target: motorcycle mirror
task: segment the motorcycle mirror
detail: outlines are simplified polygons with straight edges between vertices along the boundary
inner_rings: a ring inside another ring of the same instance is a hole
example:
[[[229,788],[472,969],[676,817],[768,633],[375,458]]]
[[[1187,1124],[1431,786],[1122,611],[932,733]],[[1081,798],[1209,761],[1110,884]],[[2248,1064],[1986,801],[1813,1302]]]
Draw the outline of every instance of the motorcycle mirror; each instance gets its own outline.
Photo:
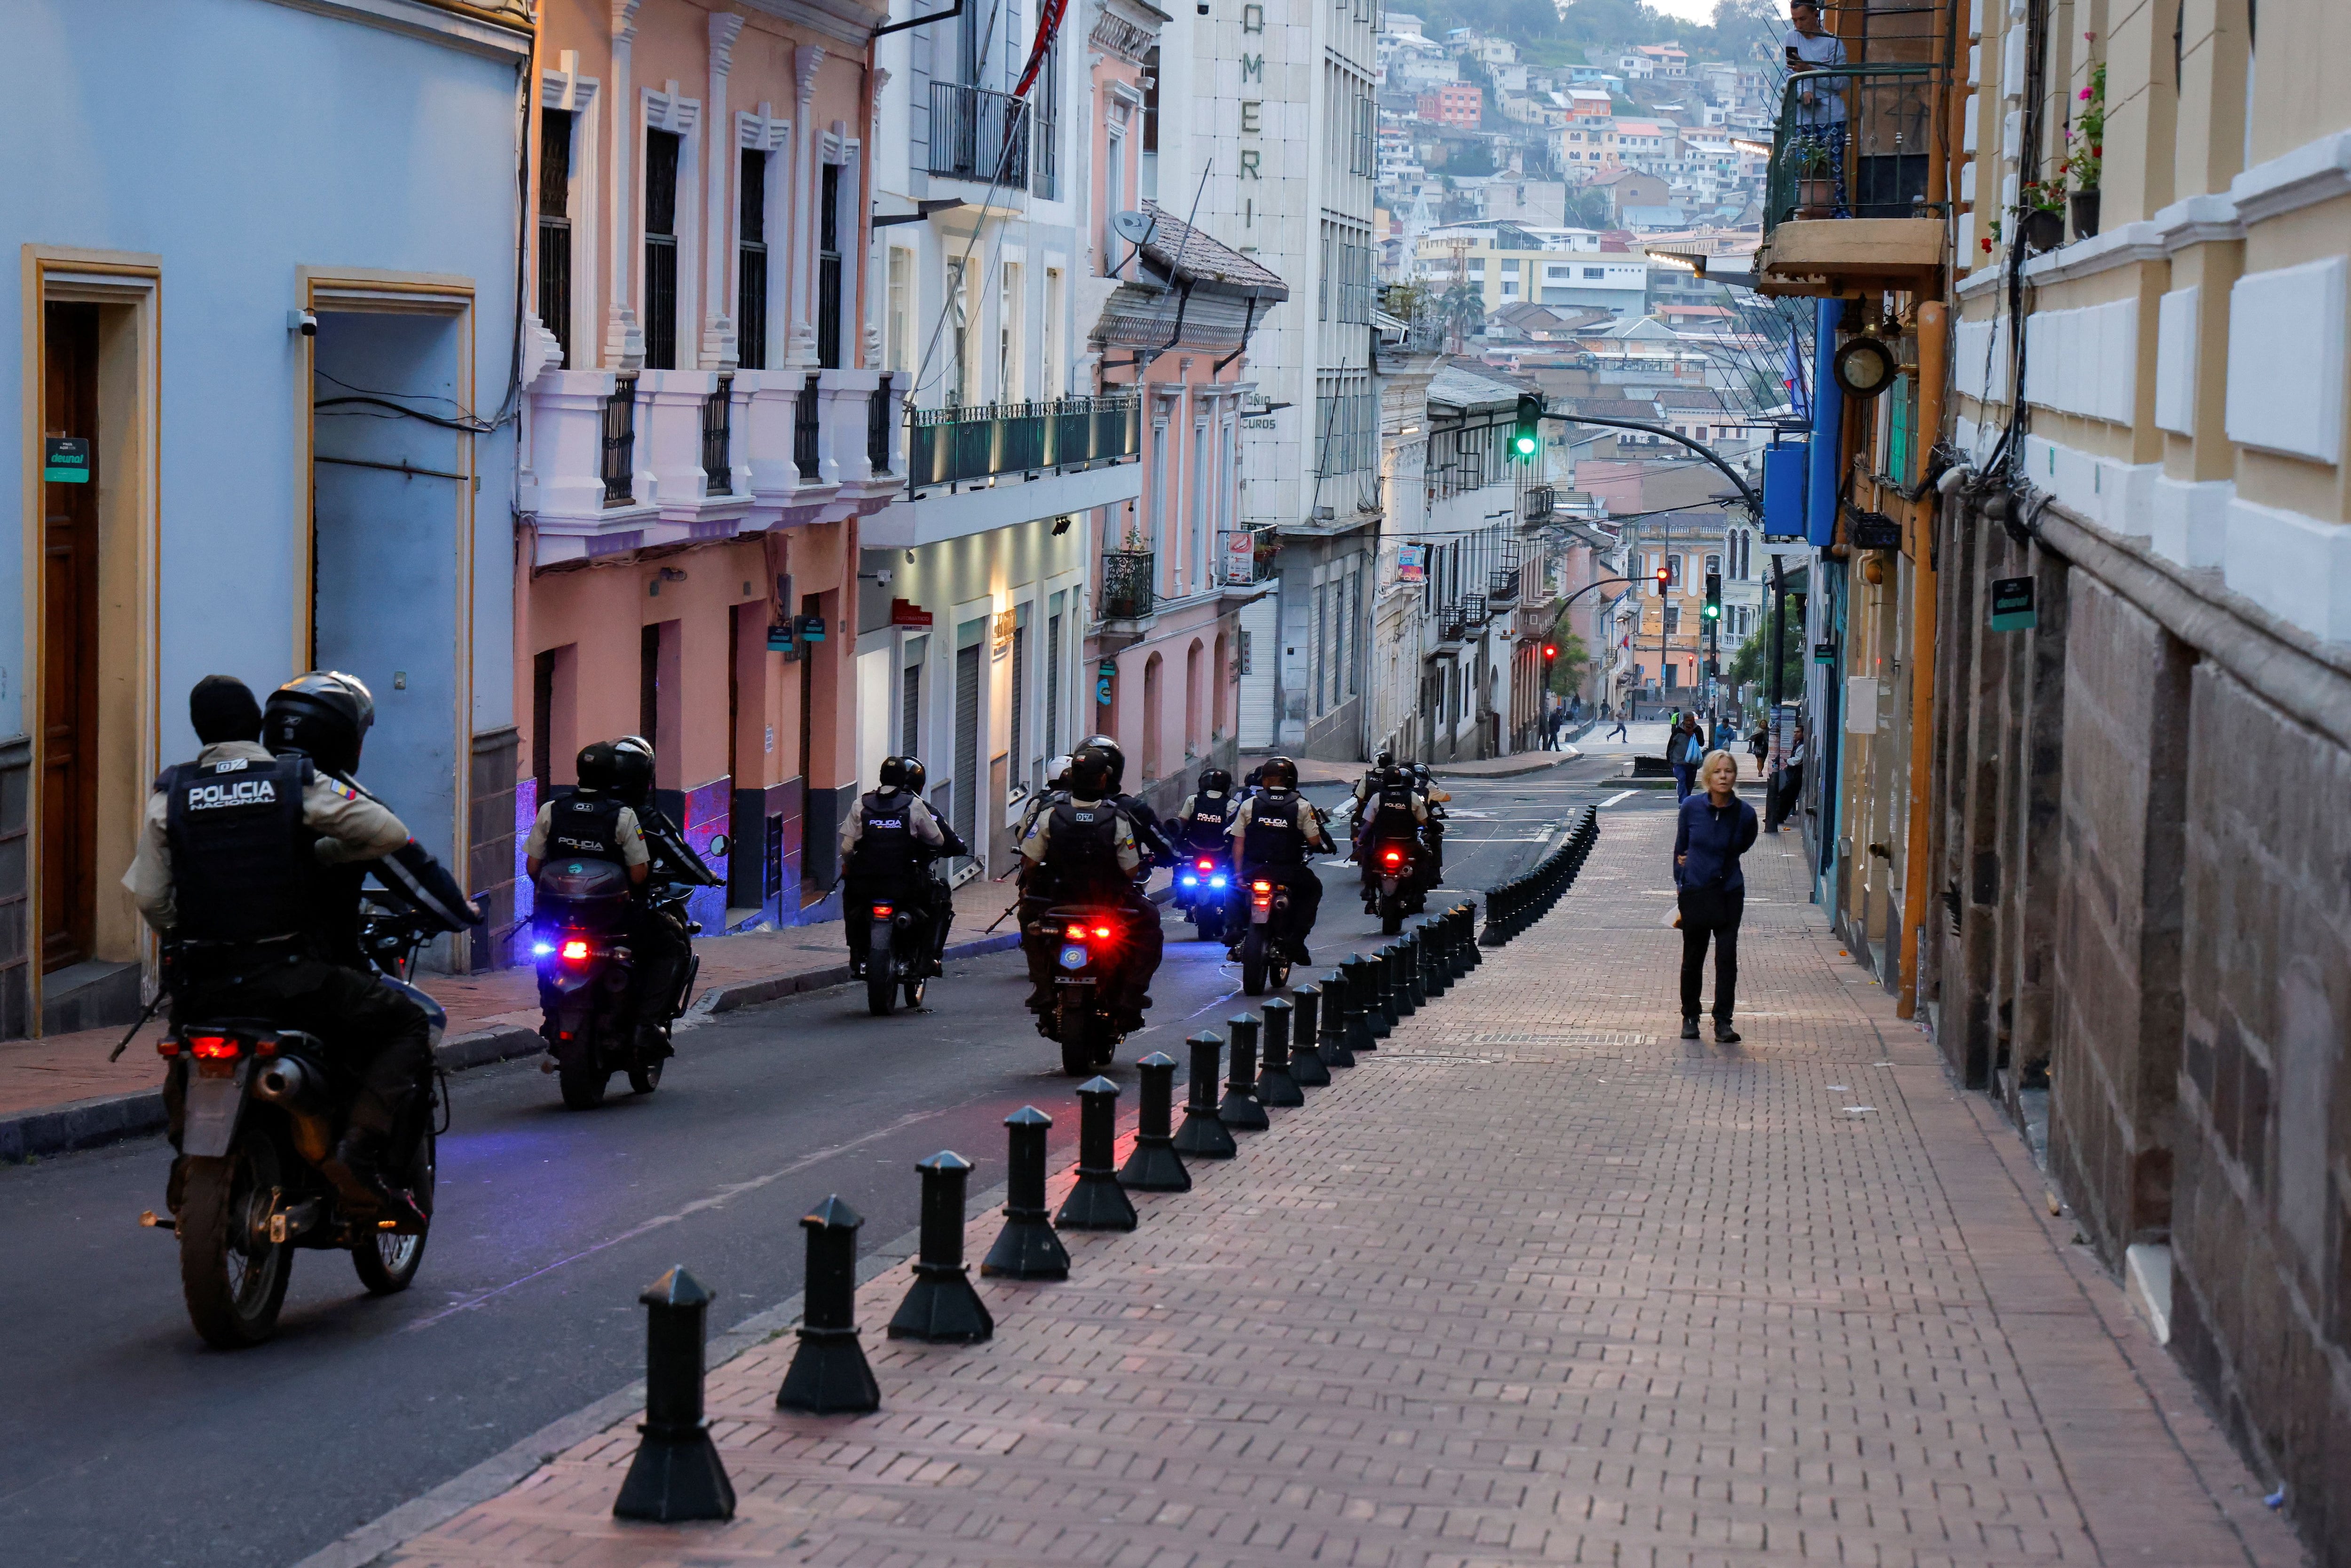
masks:
[[[706,852],[714,856],[725,857],[728,852],[731,839],[726,834],[720,833],[712,836],[707,844]]]

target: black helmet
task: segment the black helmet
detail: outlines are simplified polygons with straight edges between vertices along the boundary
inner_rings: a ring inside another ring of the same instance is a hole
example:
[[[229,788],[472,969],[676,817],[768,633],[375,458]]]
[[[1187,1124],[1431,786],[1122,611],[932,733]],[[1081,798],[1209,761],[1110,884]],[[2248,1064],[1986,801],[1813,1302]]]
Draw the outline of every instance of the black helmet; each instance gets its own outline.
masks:
[[[1374,768],[1381,770],[1391,768],[1395,762],[1393,751],[1382,748],[1376,755],[1374,761]]]
[[[877,783],[881,788],[900,789],[905,788],[905,758],[897,756],[884,757],[877,769]]]
[[[1402,788],[1412,782],[1413,776],[1406,770],[1389,764],[1381,769],[1380,781],[1384,788]]]
[[[581,790],[599,793],[610,793],[615,788],[618,779],[618,769],[614,747],[610,742],[595,742],[580,749],[576,758],[577,784]]]
[[[1259,779],[1265,788],[1295,791],[1299,785],[1299,774],[1296,763],[1286,757],[1278,756],[1267,758],[1260,766],[1259,771]]]
[[[1071,757],[1070,771],[1071,791],[1073,796],[1092,800],[1100,800],[1115,788],[1116,781],[1113,754],[1090,742],[1081,746]]]
[[[1201,792],[1219,796],[1228,795],[1232,792],[1233,781],[1230,773],[1219,768],[1210,768],[1203,770],[1198,778],[1197,788]]]
[[[357,770],[366,734],[375,717],[371,693],[357,676],[329,671],[313,671],[296,677],[273,692],[263,711],[262,742],[274,754],[298,752],[309,757],[315,766],[333,773],[350,774]]]
[[[1106,759],[1109,771],[1107,789],[1111,792],[1117,792],[1123,786],[1124,758],[1123,751],[1114,738],[1105,734],[1098,734],[1081,741],[1080,750],[1093,749],[1102,753]]]
[[[614,771],[611,792],[624,804],[635,809],[643,809],[650,800],[655,783],[655,756],[652,745],[641,737],[630,735],[611,743],[614,758]]]
[[[902,765],[902,788],[911,794],[920,796],[926,781],[926,768],[919,758],[909,756],[901,759]]]

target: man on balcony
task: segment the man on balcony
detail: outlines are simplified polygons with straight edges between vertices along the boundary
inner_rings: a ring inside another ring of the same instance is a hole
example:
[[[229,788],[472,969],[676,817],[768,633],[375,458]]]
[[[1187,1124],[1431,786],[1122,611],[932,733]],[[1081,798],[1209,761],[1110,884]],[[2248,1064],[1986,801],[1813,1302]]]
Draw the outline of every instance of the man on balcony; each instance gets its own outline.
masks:
[[[1817,147],[1825,152],[1834,183],[1834,217],[1850,218],[1844,169],[1847,125],[1846,78],[1824,78],[1800,83],[1791,122],[1795,144]],[[1791,6],[1792,29],[1783,38],[1785,64],[1791,75],[1846,65],[1848,57],[1842,39],[1823,28],[1820,5],[1813,0],[1792,0]]]

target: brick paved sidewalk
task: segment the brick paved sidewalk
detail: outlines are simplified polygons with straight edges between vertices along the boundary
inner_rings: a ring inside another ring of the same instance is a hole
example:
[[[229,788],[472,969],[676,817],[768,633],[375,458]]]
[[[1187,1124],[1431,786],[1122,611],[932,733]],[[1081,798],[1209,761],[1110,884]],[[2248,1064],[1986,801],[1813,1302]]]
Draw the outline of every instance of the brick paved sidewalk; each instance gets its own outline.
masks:
[[[392,1555],[402,1564],[1095,1564],[1907,1563],[2294,1563],[2300,1553],[2185,1384],[2044,1199],[2015,1139],[1944,1082],[1930,1048],[1838,954],[1801,891],[1799,861],[1768,839],[1750,859],[1742,1046],[1678,1040],[1663,813],[1607,816],[1599,851],[1561,907],[1349,1072],[1223,1165],[1196,1164],[1189,1195],[1139,1197],[1144,1226],[1131,1236],[1069,1236],[1072,1280],[1049,1286],[981,1285],[998,1322],[993,1343],[961,1350],[892,1344],[879,1333],[907,1277],[893,1267],[862,1291],[859,1314],[885,1401],[879,1416],[817,1420],[772,1409],[790,1338],[747,1352],[711,1376],[714,1427],[742,1501],[726,1526],[619,1525],[608,1513],[635,1439],[627,1423],[569,1448],[507,1493],[458,1515]],[[787,1195],[745,1222],[787,1226],[814,1191]],[[684,1260],[723,1291],[723,1260]],[[1001,1171],[994,1148],[976,1150],[983,1185]],[[722,1301],[721,1323],[765,1303]]]

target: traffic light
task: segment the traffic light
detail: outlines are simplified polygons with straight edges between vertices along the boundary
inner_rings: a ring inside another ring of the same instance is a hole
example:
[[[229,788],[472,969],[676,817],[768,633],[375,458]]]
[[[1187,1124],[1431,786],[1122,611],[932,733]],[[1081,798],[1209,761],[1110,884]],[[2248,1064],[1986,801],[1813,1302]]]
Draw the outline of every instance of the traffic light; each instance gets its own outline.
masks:
[[[1513,434],[1510,440],[1510,455],[1514,461],[1531,462],[1540,455],[1541,445],[1540,423],[1544,413],[1544,399],[1537,393],[1520,393],[1518,399]]]
[[[1720,572],[1707,572],[1704,580],[1704,598],[1702,615],[1708,621],[1719,621],[1722,610],[1722,581]]]
[[[1556,659],[1559,651],[1555,644],[1546,643],[1541,650],[1541,656],[1546,663]]]
[[[1661,564],[1656,570],[1654,576],[1656,595],[1662,597],[1667,594],[1670,582],[1670,572],[1668,568]]]

